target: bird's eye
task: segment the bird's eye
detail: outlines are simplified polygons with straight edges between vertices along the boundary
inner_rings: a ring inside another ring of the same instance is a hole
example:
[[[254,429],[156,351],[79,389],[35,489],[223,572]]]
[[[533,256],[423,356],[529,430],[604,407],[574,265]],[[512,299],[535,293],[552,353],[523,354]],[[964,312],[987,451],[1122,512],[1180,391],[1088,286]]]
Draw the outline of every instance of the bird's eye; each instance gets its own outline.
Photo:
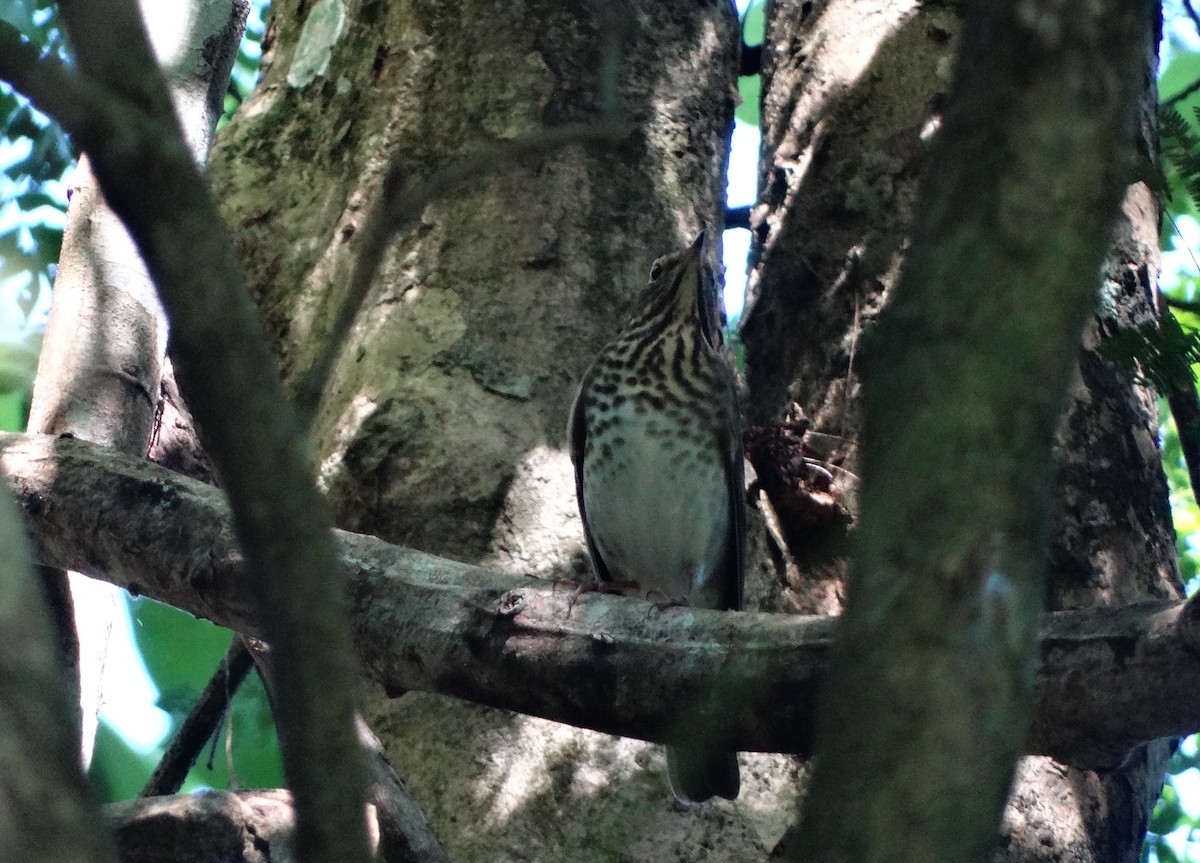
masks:
[[[650,277],[651,281],[657,281],[663,273],[663,266],[661,262],[655,261],[650,270]]]

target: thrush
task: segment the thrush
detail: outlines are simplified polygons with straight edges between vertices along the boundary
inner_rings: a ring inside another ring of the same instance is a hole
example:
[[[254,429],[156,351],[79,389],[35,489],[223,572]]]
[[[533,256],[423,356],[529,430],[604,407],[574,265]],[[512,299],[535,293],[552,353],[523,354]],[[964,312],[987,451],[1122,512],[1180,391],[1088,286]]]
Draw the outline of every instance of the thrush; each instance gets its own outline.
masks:
[[[602,584],[632,583],[641,591],[695,607],[737,610],[742,604],[744,527],[741,421],[735,380],[722,341],[716,281],[703,259],[703,233],[687,250],[658,259],[623,331],[603,349],[582,380],[573,407],[569,433],[579,509],[596,579]],[[669,778],[677,799],[697,803],[716,795],[734,800],[741,786],[736,756],[703,739],[690,739],[667,749]]]

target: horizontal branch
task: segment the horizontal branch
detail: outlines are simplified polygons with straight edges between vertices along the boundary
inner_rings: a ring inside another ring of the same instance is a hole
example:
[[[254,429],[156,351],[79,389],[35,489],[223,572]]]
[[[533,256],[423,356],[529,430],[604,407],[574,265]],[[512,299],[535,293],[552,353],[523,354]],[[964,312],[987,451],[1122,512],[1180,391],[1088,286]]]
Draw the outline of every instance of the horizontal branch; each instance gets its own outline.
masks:
[[[674,608],[661,611],[642,601],[593,593],[574,599],[572,589],[442,559],[359,534],[338,532],[356,647],[363,671],[390,691],[426,690],[624,736],[660,741],[670,735],[678,708],[686,707],[697,720],[726,726],[730,743],[739,749],[811,754],[815,700],[835,622],[831,618]],[[221,492],[150,464],[70,439],[0,434],[0,467],[25,513],[35,553],[42,564],[80,570],[249,635],[262,635],[252,615],[247,579]],[[1110,767],[1143,741],[1200,731],[1200,604],[1177,602],[1059,612],[1043,617],[1034,713],[1026,749],[1081,767]]]

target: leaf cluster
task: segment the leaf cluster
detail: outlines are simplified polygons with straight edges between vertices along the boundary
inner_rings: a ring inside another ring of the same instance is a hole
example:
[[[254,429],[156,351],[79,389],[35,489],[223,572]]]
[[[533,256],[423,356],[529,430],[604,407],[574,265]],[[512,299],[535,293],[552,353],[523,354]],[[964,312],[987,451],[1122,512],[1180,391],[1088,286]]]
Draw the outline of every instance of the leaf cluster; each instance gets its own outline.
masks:
[[[218,122],[218,130],[232,120],[234,113],[249,96],[258,82],[262,59],[262,44],[266,33],[265,16],[269,6],[269,0],[253,0],[247,21],[246,30],[240,43],[224,99],[222,116]]]
[[[42,321],[60,251],[67,201],[61,181],[75,161],[72,145],[61,130],[5,84],[0,87],[0,193],[0,298],[0,426],[11,428],[23,426],[40,348]],[[23,37],[44,52],[65,57],[66,47],[55,4],[47,1],[0,0],[0,20],[16,27]]]
[[[1159,118],[1161,151],[1164,175],[1158,191],[1164,192],[1178,190],[1186,191],[1193,205],[1200,199],[1200,137],[1193,123],[1189,123],[1182,113],[1170,106],[1161,106]],[[1195,124],[1200,124],[1200,105],[1192,107]]]
[[[1166,314],[1157,321],[1117,331],[1102,342],[1099,349],[1102,356],[1140,382],[1148,383],[1161,393],[1172,393],[1194,386],[1196,381],[1191,365],[1200,362],[1200,330],[1191,325],[1185,326],[1175,314]]]

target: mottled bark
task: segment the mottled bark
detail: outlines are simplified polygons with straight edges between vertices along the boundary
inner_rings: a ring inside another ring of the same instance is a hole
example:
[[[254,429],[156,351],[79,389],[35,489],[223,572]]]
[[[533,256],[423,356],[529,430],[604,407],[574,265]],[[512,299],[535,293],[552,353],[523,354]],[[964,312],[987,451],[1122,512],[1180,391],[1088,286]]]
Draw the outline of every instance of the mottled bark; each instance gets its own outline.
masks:
[[[960,16],[955,6],[896,0],[837,0],[816,4],[788,1],[769,6],[763,68],[759,200],[752,213],[753,246],[747,310],[742,324],[749,390],[747,417],[752,426],[805,414],[812,424],[808,438],[832,467],[834,496],[854,514],[860,436],[863,332],[876,318],[897,276],[938,105],[949,80]],[[845,570],[840,531],[804,531],[777,550],[786,602],[804,613],[839,613],[843,601]],[[786,514],[787,501],[777,500],[779,511]]]
[[[735,60],[732,16],[719,5],[620,3],[618,114],[637,126],[627,149],[602,154],[572,148],[529,165],[505,165],[426,209],[420,225],[397,241],[336,370],[314,432],[322,473],[343,525],[440,553],[543,572],[581,568],[576,531],[554,525],[569,519],[574,501],[559,452],[572,388],[593,354],[613,334],[654,258],[689,241],[703,225],[715,226],[721,194]],[[608,15],[600,4],[427,2],[346,9],[344,32],[331,53],[329,69],[301,87],[289,82],[307,4],[278,4],[262,83],[219,142],[213,178],[238,239],[250,283],[289,382],[303,373],[316,348],[308,342],[341,287],[327,279],[349,253],[367,207],[379,193],[380,172],[397,153],[416,182],[487,148],[561,123],[600,120]],[[552,507],[543,527],[531,523],[528,507]]]
[[[1103,340],[1123,330],[1155,321],[1158,262],[1158,207],[1151,192],[1142,183],[1129,187],[1114,232],[1097,315],[1084,338],[1071,404],[1058,430],[1056,516],[1051,528],[1050,564],[1045,601],[1047,610],[1120,605],[1133,602],[1182,596],[1167,489],[1156,439],[1159,421],[1155,391],[1120,372],[1101,355]],[[1151,742],[1112,760],[1112,769],[1091,771],[1046,758],[1028,759],[1020,765],[1002,827],[999,860],[1026,863],[1139,861],[1146,828],[1162,786],[1166,764],[1178,741],[1171,738]],[[1156,65],[1156,40],[1146,46],[1144,71],[1151,82]]]
[[[283,863],[294,859],[295,810],[290,795],[281,790],[231,792],[214,790],[198,795],[146,798],[109,805],[104,812],[118,844],[123,863],[210,863],[215,860],[237,860],[246,863]]]

